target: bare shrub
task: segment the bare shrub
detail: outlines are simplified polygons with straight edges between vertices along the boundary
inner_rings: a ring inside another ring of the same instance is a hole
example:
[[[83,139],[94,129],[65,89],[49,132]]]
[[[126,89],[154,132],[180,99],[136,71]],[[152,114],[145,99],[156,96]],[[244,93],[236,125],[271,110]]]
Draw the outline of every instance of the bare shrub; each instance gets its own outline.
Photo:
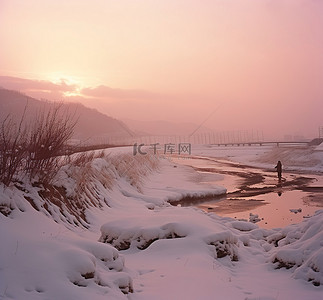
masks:
[[[41,181],[46,182],[50,182],[53,178],[62,164],[62,159],[63,151],[67,141],[71,138],[76,124],[75,118],[68,112],[63,112],[63,103],[53,105],[47,112],[43,110],[38,113],[36,119],[31,127],[31,131],[29,135],[26,164],[26,171],[29,175],[30,179],[37,178]]]
[[[66,143],[72,136],[76,122],[74,116],[67,111],[63,111],[63,104],[52,105],[46,110],[44,109],[39,111],[36,118],[31,124],[27,124],[26,119],[27,102],[22,116],[18,124],[10,114],[0,122],[0,182],[7,186],[17,179],[19,172],[27,174],[31,180],[40,180],[38,181],[49,183],[53,178],[62,164],[66,163],[64,153]]]
[[[11,183],[21,168],[23,168],[23,165],[26,154],[27,138],[27,127],[23,124],[25,116],[27,105],[26,105],[22,116],[19,124],[15,123],[10,115],[4,118],[0,126],[0,181],[7,186]]]

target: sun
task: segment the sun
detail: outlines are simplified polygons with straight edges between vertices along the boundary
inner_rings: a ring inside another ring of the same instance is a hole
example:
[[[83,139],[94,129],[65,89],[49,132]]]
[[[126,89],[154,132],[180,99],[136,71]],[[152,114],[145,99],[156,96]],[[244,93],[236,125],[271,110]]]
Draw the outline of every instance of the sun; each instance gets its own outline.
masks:
[[[54,84],[72,86],[73,88],[72,90],[66,91],[63,92],[63,95],[67,97],[79,96],[81,95],[81,91],[85,86],[85,85],[82,79],[76,76],[69,75],[64,73],[53,73],[48,76],[48,80]]]
[[[72,76],[64,74],[58,74],[60,75],[52,76],[51,78],[51,82],[58,84],[62,84],[64,83],[68,85],[82,85],[82,81],[81,79],[74,76]]]

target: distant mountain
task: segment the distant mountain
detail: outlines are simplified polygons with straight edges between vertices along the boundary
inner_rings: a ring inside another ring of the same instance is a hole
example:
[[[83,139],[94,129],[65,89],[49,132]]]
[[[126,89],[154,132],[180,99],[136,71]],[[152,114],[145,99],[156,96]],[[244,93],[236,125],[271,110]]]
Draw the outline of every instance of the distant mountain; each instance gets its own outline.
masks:
[[[122,122],[106,115],[94,109],[88,108],[81,104],[73,103],[63,103],[63,111],[68,111],[71,115],[75,115],[78,120],[75,128],[75,132],[73,138],[82,141],[101,143],[109,142],[109,138],[124,138],[134,136],[133,132]],[[0,121],[9,114],[11,114],[15,120],[20,120],[26,105],[28,102],[26,113],[26,121],[32,121],[36,116],[37,112],[42,109],[45,110],[49,108],[52,102],[34,99],[19,92],[0,88]]]
[[[172,122],[160,120],[154,121],[140,121],[136,120],[124,119],[124,123],[132,129],[137,135],[158,135],[162,136],[167,135],[165,136],[177,135],[186,136],[190,135],[195,132],[197,133],[201,133],[214,132],[209,128],[192,123],[185,122],[179,123]]]

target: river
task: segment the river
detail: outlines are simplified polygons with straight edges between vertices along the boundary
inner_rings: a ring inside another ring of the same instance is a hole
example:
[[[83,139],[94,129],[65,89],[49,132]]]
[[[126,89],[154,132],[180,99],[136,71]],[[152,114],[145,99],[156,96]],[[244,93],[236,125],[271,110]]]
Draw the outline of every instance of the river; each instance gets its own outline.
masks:
[[[197,172],[206,173],[214,173],[222,175],[222,180],[206,183],[223,186],[228,190],[225,196],[212,199],[196,199],[189,202],[184,202],[180,204],[183,206],[194,206],[209,212],[213,212],[219,215],[256,222],[261,228],[270,228],[283,227],[287,225],[300,222],[304,219],[314,214],[316,210],[323,209],[323,174],[313,173],[313,174],[298,172],[283,172],[283,177],[280,182],[274,169],[271,170],[249,166],[223,159],[222,160],[206,157],[191,157],[191,159],[186,159],[174,158],[173,161],[179,164],[188,165],[194,168]]]

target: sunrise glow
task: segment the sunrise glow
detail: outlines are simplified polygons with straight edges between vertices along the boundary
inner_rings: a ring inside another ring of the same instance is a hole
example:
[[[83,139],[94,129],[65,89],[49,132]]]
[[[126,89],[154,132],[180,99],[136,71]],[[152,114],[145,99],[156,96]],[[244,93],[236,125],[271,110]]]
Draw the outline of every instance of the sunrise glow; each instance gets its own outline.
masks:
[[[12,0],[0,2],[0,29],[1,51],[0,66],[1,86],[23,90],[25,85],[16,78],[52,82],[54,86],[29,88],[33,96],[42,97],[42,92],[47,97],[78,101],[118,118],[145,120],[162,119],[170,121],[199,123],[222,102],[221,108],[205,125],[214,130],[243,130],[252,128],[262,130],[269,136],[281,136],[288,134],[311,136],[322,123],[321,118],[323,92],[321,83],[323,76],[323,39],[321,29],[323,25],[323,1],[274,1],[193,1],[88,1],[70,0],[65,2],[48,0],[44,1],[33,0],[27,1]],[[278,123],[284,119],[283,126]]]

